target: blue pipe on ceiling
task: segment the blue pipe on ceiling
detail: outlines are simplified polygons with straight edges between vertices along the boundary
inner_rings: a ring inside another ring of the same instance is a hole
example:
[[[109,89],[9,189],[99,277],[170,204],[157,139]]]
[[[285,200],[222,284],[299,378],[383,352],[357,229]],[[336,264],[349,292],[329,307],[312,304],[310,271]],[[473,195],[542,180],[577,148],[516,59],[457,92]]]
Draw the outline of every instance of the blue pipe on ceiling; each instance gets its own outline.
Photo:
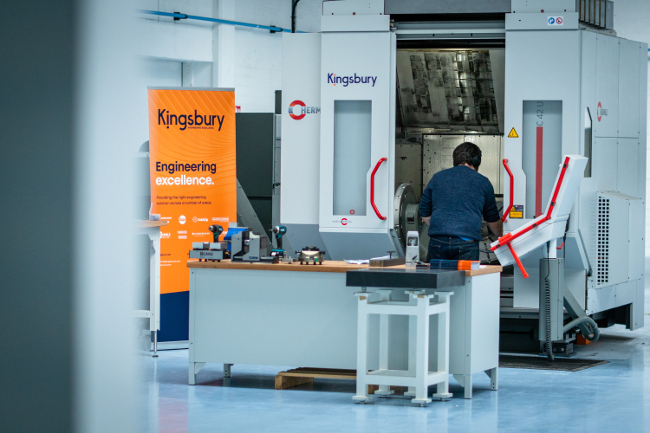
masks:
[[[260,25],[242,22],[207,17],[190,15],[186,14],[165,12],[149,10],[139,10],[139,12],[152,15],[170,17],[177,19],[191,19],[229,25],[245,27],[266,30],[268,30],[273,33],[278,32],[291,32],[291,29],[285,29],[280,27]],[[306,32],[297,32],[301,34]]]

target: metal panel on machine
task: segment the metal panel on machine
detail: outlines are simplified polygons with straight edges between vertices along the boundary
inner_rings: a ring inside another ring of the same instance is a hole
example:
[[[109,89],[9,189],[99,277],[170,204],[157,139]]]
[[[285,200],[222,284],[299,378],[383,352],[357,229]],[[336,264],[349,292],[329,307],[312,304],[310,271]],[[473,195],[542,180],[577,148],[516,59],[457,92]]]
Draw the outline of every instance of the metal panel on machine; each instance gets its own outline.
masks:
[[[367,258],[384,255],[388,251],[400,251],[390,235],[393,225],[392,202],[395,166],[394,157],[395,66],[394,53],[395,39],[387,27],[385,32],[340,32],[322,33],[321,106],[320,200],[319,219],[321,235],[333,259]],[[354,236],[362,233],[365,241],[355,240]]]
[[[632,137],[637,138],[640,133],[640,101],[638,97],[641,68],[637,67],[639,54],[647,52],[644,45],[637,42],[625,40],[620,40],[620,47],[619,72],[620,75],[619,88],[619,115],[618,124],[619,137]]]
[[[457,14],[480,13],[505,13],[510,12],[511,0],[483,0],[479,1],[473,0],[439,0],[435,1],[427,0],[385,0],[385,14]]]
[[[513,128],[518,133],[505,138],[504,155],[514,176],[514,205],[523,206],[525,219],[508,219],[504,226],[504,232],[509,232],[530,221],[538,205],[545,206],[549,197],[544,180],[554,181],[560,162],[557,155],[581,154],[579,129],[572,126],[585,123],[579,109],[580,83],[580,37],[577,31],[538,30],[528,31],[506,29],[506,74],[505,131],[510,133]],[[519,271],[515,268],[513,307],[537,308],[539,302],[538,271],[540,258],[546,254],[540,250],[540,254],[532,254],[522,260],[531,277],[525,280]],[[561,105],[555,108],[555,117],[562,116],[554,122],[552,114],[549,119],[547,109],[548,101],[561,101]],[[584,297],[584,288],[569,287],[577,298]],[[524,101],[532,101],[534,112],[526,116]],[[539,101],[544,101],[542,119],[536,118]],[[510,189],[510,178],[504,176],[504,192]],[[566,280],[572,280],[571,270],[566,269]],[[523,127],[528,117],[532,124],[531,128]],[[569,232],[574,233],[578,229],[569,223]],[[538,126],[542,126],[544,135],[538,136]],[[548,122],[552,124],[537,125],[537,121]],[[531,147],[524,151],[524,143],[529,143]],[[529,192],[535,192],[532,200]]]
[[[320,54],[321,34],[283,34],[282,109],[281,193],[280,222],[287,227],[287,237],[292,247],[297,248],[312,246],[325,250],[318,228],[320,153]]]
[[[594,129],[594,137],[618,137],[619,101],[619,52],[620,44],[618,38],[598,35],[596,38],[597,49],[596,66],[596,103]]]

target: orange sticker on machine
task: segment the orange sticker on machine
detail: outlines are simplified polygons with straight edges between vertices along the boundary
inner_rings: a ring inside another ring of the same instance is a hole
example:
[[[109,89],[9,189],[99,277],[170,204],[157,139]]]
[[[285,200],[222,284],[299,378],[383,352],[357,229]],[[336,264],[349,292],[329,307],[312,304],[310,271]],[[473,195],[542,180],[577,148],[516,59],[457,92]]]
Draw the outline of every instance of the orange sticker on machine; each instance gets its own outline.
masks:
[[[220,224],[226,229],[230,221],[237,222],[236,207],[236,159],[234,91],[174,89],[148,89],[149,127],[150,174],[152,213],[161,215],[161,219],[170,223],[161,228],[161,293],[171,293],[189,290],[189,271],[186,265],[192,242],[204,242],[213,240],[208,228],[211,224]]]
[[[513,205],[512,209],[510,210],[509,217],[513,219],[523,219],[524,207],[523,205]]]

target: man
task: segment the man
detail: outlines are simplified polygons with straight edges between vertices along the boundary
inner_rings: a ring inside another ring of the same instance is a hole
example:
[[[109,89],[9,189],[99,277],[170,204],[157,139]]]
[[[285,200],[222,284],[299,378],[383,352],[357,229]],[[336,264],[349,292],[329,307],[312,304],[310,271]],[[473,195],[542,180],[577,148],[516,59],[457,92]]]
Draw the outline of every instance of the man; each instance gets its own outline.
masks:
[[[466,260],[479,260],[479,242],[481,238],[481,225],[484,218],[493,234],[502,236],[502,224],[496,202],[493,188],[489,180],[477,172],[481,162],[481,150],[474,143],[464,142],[453,151],[453,168],[441,171],[435,174],[427,185],[419,204],[419,214],[429,226],[428,233],[430,237],[427,259],[427,263],[433,259]]]

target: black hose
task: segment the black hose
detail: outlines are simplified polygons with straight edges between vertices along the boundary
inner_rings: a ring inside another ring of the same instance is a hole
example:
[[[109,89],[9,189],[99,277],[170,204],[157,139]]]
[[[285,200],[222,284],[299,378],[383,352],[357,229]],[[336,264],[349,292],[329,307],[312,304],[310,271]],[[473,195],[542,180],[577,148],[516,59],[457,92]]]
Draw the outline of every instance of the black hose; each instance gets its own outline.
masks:
[[[551,316],[551,285],[549,277],[550,273],[550,264],[549,269],[544,281],[545,291],[545,297],[546,319],[546,351],[547,357],[550,361],[554,361],[554,355],[552,349],[552,338],[551,327],[552,323]]]
[[[296,27],[295,23],[296,19],[296,7],[300,0],[292,0],[292,5],[291,24],[291,33],[295,33],[296,31]]]

